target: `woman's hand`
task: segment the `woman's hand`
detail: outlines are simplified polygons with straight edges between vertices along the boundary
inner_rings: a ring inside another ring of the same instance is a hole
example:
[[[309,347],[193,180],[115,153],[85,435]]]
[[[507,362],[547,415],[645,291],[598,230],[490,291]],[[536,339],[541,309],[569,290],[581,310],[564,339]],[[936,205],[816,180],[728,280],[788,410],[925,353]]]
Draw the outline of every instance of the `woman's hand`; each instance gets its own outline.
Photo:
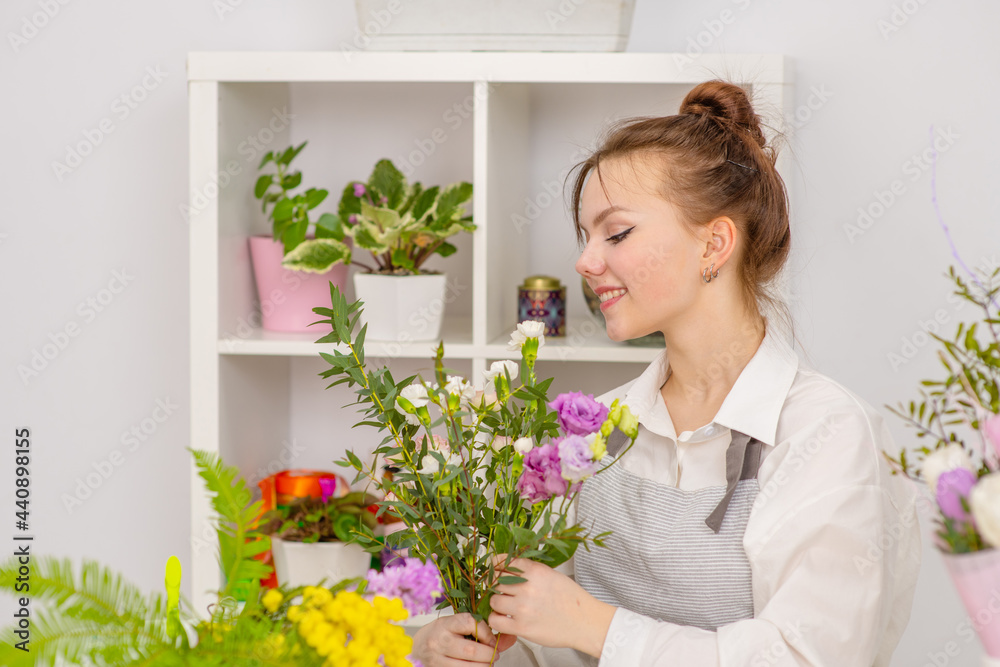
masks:
[[[494,611],[488,618],[489,626],[504,635],[515,635],[548,647],[570,647],[596,657],[600,656],[608,629],[615,612],[615,607],[597,600],[570,578],[541,563],[517,558],[507,566],[521,571],[507,573],[524,578],[528,581],[515,584],[501,584],[497,586],[498,595],[493,596],[490,603]],[[497,557],[497,568],[503,568],[503,557]]]
[[[413,655],[423,663],[424,667],[455,667],[474,664],[492,664],[494,659],[499,658],[499,653],[508,649],[515,643],[517,637],[506,635],[494,636],[490,627],[484,622],[476,623],[471,614],[462,613],[436,619],[423,627],[414,635]],[[477,636],[478,641],[467,640],[466,635]]]

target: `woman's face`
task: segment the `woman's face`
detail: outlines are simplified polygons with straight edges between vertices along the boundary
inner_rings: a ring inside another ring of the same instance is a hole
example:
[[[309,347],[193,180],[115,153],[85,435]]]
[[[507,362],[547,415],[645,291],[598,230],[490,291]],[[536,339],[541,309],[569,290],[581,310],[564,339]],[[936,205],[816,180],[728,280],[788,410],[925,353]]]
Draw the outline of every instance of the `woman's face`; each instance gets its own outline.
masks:
[[[622,341],[665,330],[689,313],[697,295],[696,291],[702,281],[700,257],[705,253],[705,245],[685,228],[675,207],[656,193],[661,179],[655,164],[638,155],[631,160],[618,158],[601,164],[600,171],[604,187],[595,170],[582,191],[580,221],[587,243],[575,267],[602,299],[601,307],[609,338]]]

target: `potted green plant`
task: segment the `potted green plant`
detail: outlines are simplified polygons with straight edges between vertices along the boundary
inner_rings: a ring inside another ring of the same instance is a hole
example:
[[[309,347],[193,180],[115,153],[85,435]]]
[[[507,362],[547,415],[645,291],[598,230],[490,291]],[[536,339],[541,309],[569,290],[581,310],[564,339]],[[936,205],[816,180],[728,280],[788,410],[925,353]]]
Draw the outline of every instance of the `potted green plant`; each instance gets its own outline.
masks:
[[[360,531],[370,535],[376,524],[375,514],[367,510],[377,499],[362,492],[351,492],[341,497],[334,497],[332,488],[324,488],[322,498],[304,497],[265,513],[261,518],[259,533],[271,536],[271,546],[276,574],[280,585],[291,587],[316,583],[325,578],[330,581],[365,576],[371,562],[370,553],[353,541]],[[321,486],[329,480],[320,480]]]
[[[362,580],[341,581],[326,588],[315,581],[304,587],[261,588],[259,581],[272,569],[254,558],[267,549],[268,539],[254,533],[262,502],[255,502],[237,468],[227,465],[212,452],[193,451],[200,476],[204,479],[217,515],[218,560],[226,581],[207,610],[194,608],[181,594],[181,564],[175,555],[167,561],[164,592],[146,593],[109,568],[87,559],[75,573],[72,561],[33,553],[30,568],[30,609],[23,582],[25,565],[13,556],[0,564],[0,592],[10,595],[24,613],[0,631],[0,665],[7,667],[39,667],[49,665],[114,665],[118,667],[217,667],[227,665],[247,667],[350,665],[360,649],[379,665],[411,667],[412,640],[400,624],[412,614],[426,614],[434,605],[442,589],[433,565],[407,558],[391,577],[372,571]]]
[[[449,256],[457,250],[447,239],[462,231],[473,232],[476,228],[463,208],[472,196],[472,185],[467,182],[425,188],[418,182],[411,184],[389,159],[378,160],[367,182],[352,181],[344,188],[335,219],[321,217],[317,223],[326,233],[300,243],[285,256],[285,266],[305,271],[322,272],[339,263],[360,265],[365,271],[354,274],[355,296],[367,304],[365,316],[369,339],[386,340],[436,340],[440,333],[445,301],[446,275],[421,268],[432,255]],[[348,239],[352,239],[354,247],[370,251],[374,263],[373,267],[354,261]]]
[[[331,265],[321,272],[301,270],[284,262],[285,256],[308,238],[343,237],[335,215],[325,212],[313,223],[309,213],[326,199],[329,191],[310,187],[303,192],[294,193],[302,184],[302,172],[291,170],[291,163],[308,143],[304,143],[276,152],[267,152],[258,168],[262,170],[269,164],[273,164],[273,172],[260,175],[255,183],[254,196],[262,201],[262,208],[272,225],[272,234],[252,236],[249,240],[256,285],[261,308],[262,327],[267,330],[290,332],[306,332],[314,318],[311,309],[326,298],[329,281],[343,287],[347,278],[347,265]]]

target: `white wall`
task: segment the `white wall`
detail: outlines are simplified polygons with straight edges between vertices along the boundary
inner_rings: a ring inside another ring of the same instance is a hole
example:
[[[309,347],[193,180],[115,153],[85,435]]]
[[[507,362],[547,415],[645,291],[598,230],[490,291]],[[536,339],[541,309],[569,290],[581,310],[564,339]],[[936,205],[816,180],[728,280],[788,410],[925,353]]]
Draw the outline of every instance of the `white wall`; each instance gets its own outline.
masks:
[[[188,563],[188,514],[187,227],[177,207],[187,199],[187,135],[186,52],[193,50],[328,50],[352,39],[356,20],[353,2],[188,0],[162,3],[9,0],[3,10],[0,73],[6,100],[1,109],[4,155],[0,169],[5,214],[0,222],[0,278],[3,306],[0,420],[7,443],[0,486],[6,511],[0,540],[13,533],[13,433],[16,426],[32,428],[32,528],[35,552],[100,559],[146,589],[162,587],[163,563],[173,553]],[[940,309],[946,310],[945,333],[976,313],[948,302],[949,282],[942,275],[953,258],[930,203],[930,175],[910,161],[928,146],[931,125],[956,137],[938,161],[938,195],[956,246],[968,265],[997,260],[997,168],[1000,47],[994,37],[1000,6],[989,1],[853,0],[832,3],[773,0],[638,1],[629,51],[637,51],[704,51],[785,53],[794,60],[801,125],[792,139],[799,171],[795,194],[793,275],[798,335],[812,364],[878,406],[915,398],[918,380],[939,375],[933,345],[920,346],[915,356],[894,368],[889,359]],[[955,631],[964,616],[936,554],[927,548],[912,620],[893,665],[977,665],[980,647]],[[851,240],[844,229],[898,179],[905,190],[864,233]],[[66,151],[102,124],[113,128],[70,173],[57,174],[52,163],[66,161]],[[83,502],[69,510],[61,499],[98,467],[109,473]],[[22,379],[17,370],[52,341],[66,344],[38,375]],[[149,91],[133,110],[115,101],[145,79]],[[34,33],[24,25],[48,2],[59,11]],[[912,433],[890,414],[889,421],[899,444],[913,443]],[[144,423],[151,432],[131,441],[124,434]],[[879,22],[891,25],[895,10],[899,28],[884,35]],[[31,38],[14,46],[9,35],[23,32]],[[120,465],[103,463],[117,449]],[[942,654],[952,640],[959,656]],[[99,312],[85,303],[100,298]]]

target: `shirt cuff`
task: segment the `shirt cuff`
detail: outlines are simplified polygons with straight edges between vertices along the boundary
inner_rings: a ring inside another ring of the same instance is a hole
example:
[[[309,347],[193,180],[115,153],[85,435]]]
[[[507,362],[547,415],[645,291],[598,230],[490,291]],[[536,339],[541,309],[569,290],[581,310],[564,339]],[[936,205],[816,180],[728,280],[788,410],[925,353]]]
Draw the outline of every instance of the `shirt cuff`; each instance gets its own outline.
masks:
[[[639,665],[652,629],[657,621],[620,607],[615,612],[608,630],[602,650],[598,667],[635,667]]]

